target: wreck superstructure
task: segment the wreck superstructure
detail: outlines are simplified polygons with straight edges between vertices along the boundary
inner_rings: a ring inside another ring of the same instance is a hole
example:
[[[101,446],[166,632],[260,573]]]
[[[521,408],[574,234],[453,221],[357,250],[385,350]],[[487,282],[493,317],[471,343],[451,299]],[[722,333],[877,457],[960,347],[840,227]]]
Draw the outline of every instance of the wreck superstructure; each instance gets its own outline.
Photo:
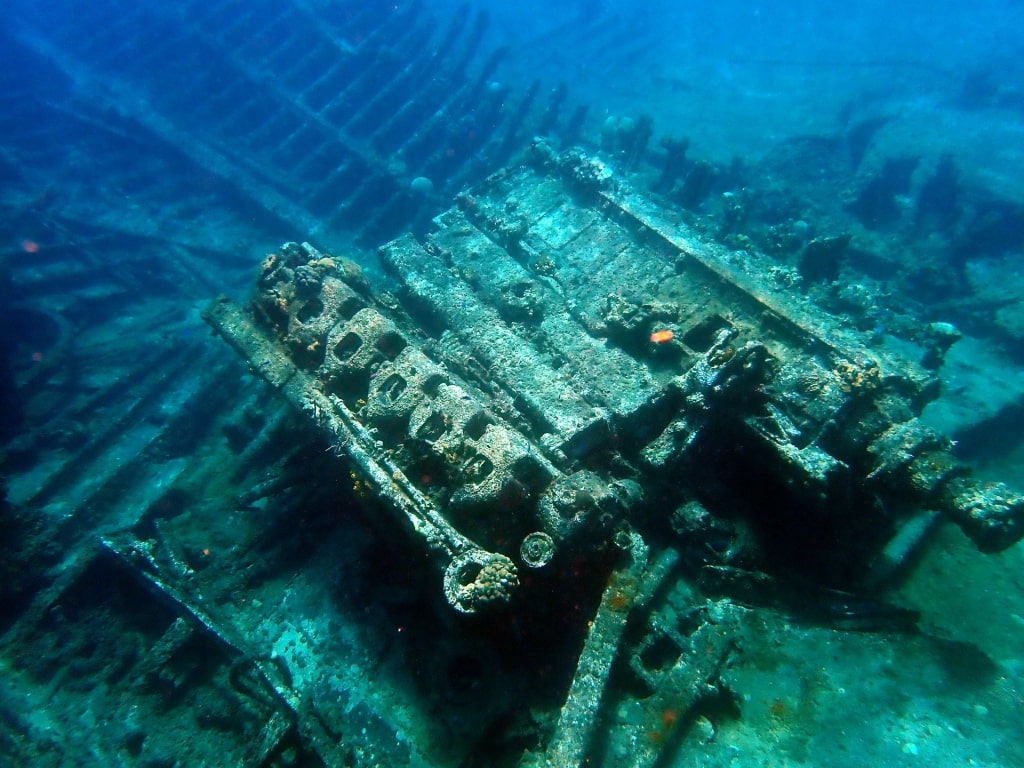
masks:
[[[235,763],[250,766],[662,766],[685,760],[690,746],[711,750],[716,731],[763,704],[773,726],[816,697],[845,714],[838,671],[823,695],[806,669],[826,657],[794,650],[766,699],[741,674],[775,650],[862,640],[844,629],[887,632],[862,642],[917,643],[917,610],[887,588],[945,517],[987,552],[1006,549],[1021,537],[1022,496],[1001,483],[979,483],[920,414],[940,394],[938,373],[958,330],[943,322],[865,331],[882,313],[830,314],[822,287],[858,270],[805,223],[791,250],[764,255],[745,230],[735,179],[686,154],[686,139],[665,138],[650,152],[651,120],[609,117],[597,143],[565,87],[519,86],[496,75],[505,52],[487,50],[484,17],[462,8],[440,27],[420,3],[141,3],[111,2],[90,7],[117,23],[30,25],[11,33],[21,56],[42,61],[67,88],[44,105],[27,88],[8,98],[4,129],[18,140],[0,153],[14,180],[11,307],[19,329],[18,389],[31,433],[9,445],[3,515],[5,620],[0,750],[32,765]],[[561,32],[598,40],[607,66],[630,59],[616,29],[595,16]],[[296,238],[260,263],[250,301],[215,300],[204,317],[238,354],[207,334],[197,311],[219,292],[245,290],[264,243]],[[890,665],[880,672],[908,689],[922,676]],[[76,147],[77,174],[55,161],[64,146]],[[783,683],[801,673],[800,690],[783,701]],[[21,99],[47,119],[25,120]]]

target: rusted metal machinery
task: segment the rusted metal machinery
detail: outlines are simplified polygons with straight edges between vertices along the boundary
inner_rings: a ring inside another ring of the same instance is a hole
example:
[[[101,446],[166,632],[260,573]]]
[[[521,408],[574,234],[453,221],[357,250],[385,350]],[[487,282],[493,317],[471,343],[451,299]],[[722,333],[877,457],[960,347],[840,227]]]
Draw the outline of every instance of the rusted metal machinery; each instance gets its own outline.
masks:
[[[642,510],[654,502],[664,514],[690,500],[710,499],[700,486],[713,486],[700,463],[706,433],[719,430],[744,445],[752,473],[776,475],[793,506],[851,527],[889,530],[909,511],[935,508],[955,520],[983,550],[999,550],[1020,538],[1024,498],[1000,485],[979,486],[950,454],[947,443],[917,422],[921,407],[938,392],[934,377],[912,359],[865,346],[858,334],[773,286],[754,261],[702,242],[670,214],[616,181],[608,167],[576,150],[559,154],[537,140],[524,167],[495,175],[437,218],[435,231],[422,243],[408,235],[381,248],[382,257],[401,285],[398,291],[373,294],[352,263],[305,244],[287,244],[263,263],[255,299],[245,308],[219,300],[205,317],[249,362],[251,369],[278,388],[356,467],[362,481],[403,515],[445,566],[444,591],[453,608],[467,613],[509,599],[521,568],[542,568],[565,547],[609,539],[628,541]]]
[[[589,631],[560,719],[544,744],[524,756],[522,765],[575,765],[628,755],[632,765],[653,765],[663,747],[642,738],[644,728],[665,706],[693,707],[709,694],[724,695],[729,659],[751,625],[743,601],[779,589],[766,551],[750,541],[781,525],[796,561],[841,561],[844,586],[872,586],[889,576],[940,513],[955,522],[985,551],[1000,550],[1021,538],[1024,497],[1000,484],[980,485],[950,453],[950,443],[919,423],[920,409],[939,392],[936,379],[918,360],[943,355],[952,334],[933,334],[933,346],[895,352],[867,344],[862,335],[786,289],[786,280],[754,253],[732,252],[703,241],[673,214],[618,180],[607,166],[577,149],[560,153],[536,139],[522,164],[461,195],[423,242],[407,235],[380,249],[395,289],[374,291],[353,262],[307,244],[287,243],[261,265],[255,297],[244,307],[222,298],[206,309],[205,319],[348,460],[359,492],[387,503],[443,568],[439,587],[457,612],[529,610],[550,597],[516,591],[539,568],[569,580],[570,563],[620,553]],[[611,669],[618,662],[644,695],[609,690]],[[914,621],[911,613],[894,612],[894,621]],[[624,640],[630,621],[643,627]],[[803,583],[805,597],[822,586]]]

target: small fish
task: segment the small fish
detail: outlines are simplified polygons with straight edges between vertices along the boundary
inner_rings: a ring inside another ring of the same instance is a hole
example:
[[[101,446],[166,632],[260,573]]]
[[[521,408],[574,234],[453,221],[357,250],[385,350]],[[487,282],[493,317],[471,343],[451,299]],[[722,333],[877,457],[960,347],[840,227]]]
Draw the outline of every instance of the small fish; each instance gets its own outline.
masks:
[[[919,611],[892,604],[867,596],[860,596],[835,590],[825,590],[823,594],[819,595],[820,601],[805,607],[798,618],[839,630],[865,632],[915,632],[921,615]]]
[[[660,329],[650,333],[650,341],[655,344],[661,344],[666,343],[674,339],[675,333],[670,329]]]

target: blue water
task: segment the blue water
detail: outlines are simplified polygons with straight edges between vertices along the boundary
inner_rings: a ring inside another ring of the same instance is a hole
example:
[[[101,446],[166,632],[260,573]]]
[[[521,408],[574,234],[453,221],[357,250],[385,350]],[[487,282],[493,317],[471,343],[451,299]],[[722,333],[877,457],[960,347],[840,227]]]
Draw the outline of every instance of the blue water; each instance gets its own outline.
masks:
[[[1024,4],[1010,0],[893,3],[681,1],[215,0],[7,0],[0,16],[0,765],[527,766],[555,740],[568,691],[612,566],[608,547],[567,555],[558,575],[524,579],[536,602],[478,622],[452,615],[425,549],[368,496],[364,479],[320,442],[203,323],[199,310],[218,294],[247,302],[264,259],[287,241],[309,242],[358,266],[388,308],[407,297],[376,249],[409,233],[423,242],[454,202],[472,214],[479,186],[500,169],[524,167],[524,152],[539,134],[558,151],[578,147],[728,258],[729,267],[790,291],[789,307],[824,312],[876,354],[920,360],[936,377],[920,420],[983,483],[1023,484],[1024,422]],[[781,522],[757,520],[775,555],[738,561],[779,580],[772,598],[729,592],[745,619],[700,620],[733,633],[728,658],[704,692],[648,689],[623,654],[614,663],[586,749],[561,751],[603,766],[1024,766],[1024,551],[1018,542],[982,555],[956,525],[939,524],[883,587],[847,575],[865,550],[856,525],[789,530],[799,516],[786,509]],[[674,541],[685,567],[750,545],[729,527],[790,478],[757,476],[707,539]],[[719,484],[745,486],[730,465],[752,460],[726,436],[705,441]],[[675,622],[696,584],[688,573],[658,595]],[[650,308],[665,299],[627,281],[607,298]],[[863,511],[866,519],[915,516],[900,494]],[[448,349],[434,318],[415,339],[432,353]],[[668,658],[668,640],[637,655],[650,673]],[[627,645],[647,631],[642,610],[625,631]],[[426,461],[418,483],[428,489],[445,478]],[[513,227],[526,202],[512,198],[504,209]],[[551,289],[549,265],[522,257]],[[813,540],[817,531],[848,531],[839,543]],[[452,275],[478,287],[488,281],[451,266]],[[481,385],[511,412],[514,398]],[[654,518],[647,529],[666,536],[669,523]],[[629,440],[648,440],[646,429],[632,424]],[[613,616],[627,600],[606,592]],[[658,376],[672,363],[649,357]]]

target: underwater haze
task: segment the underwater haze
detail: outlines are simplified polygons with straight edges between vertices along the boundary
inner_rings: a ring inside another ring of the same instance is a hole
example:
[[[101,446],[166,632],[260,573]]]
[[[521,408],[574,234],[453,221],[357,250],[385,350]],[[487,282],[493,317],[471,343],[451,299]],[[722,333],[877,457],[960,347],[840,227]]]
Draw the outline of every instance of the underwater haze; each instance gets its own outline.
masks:
[[[1010,0],[943,2],[520,0],[7,0],[0,20],[0,766],[464,768],[1024,767],[1024,47],[1024,4]]]

